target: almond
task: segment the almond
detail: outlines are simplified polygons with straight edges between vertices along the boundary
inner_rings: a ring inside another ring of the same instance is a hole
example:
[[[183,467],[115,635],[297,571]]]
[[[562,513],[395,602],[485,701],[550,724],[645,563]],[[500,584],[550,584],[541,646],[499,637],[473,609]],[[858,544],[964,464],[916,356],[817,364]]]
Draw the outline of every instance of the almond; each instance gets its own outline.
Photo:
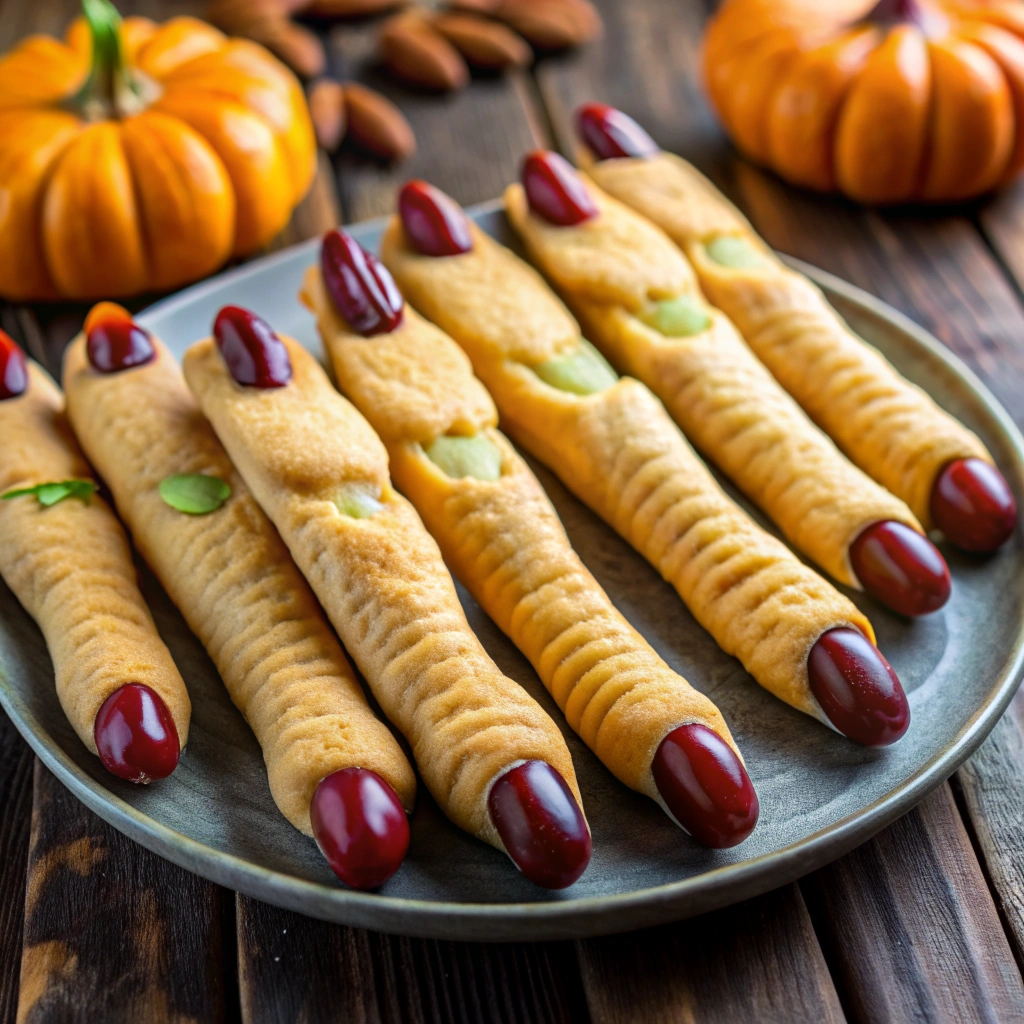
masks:
[[[415,14],[402,14],[388,21],[382,30],[379,41],[381,58],[391,72],[411,85],[438,91],[447,91],[461,88],[468,83],[468,69],[459,52],[423,18]]]
[[[479,13],[492,13],[499,5],[502,0],[452,0],[449,6],[453,9],[457,10],[474,12]]]
[[[317,140],[321,148],[329,152],[335,152],[345,135],[346,119],[344,89],[340,83],[329,79],[320,79],[309,89],[308,104]]]
[[[330,19],[360,18],[385,13],[403,7],[409,6],[411,0],[288,0],[294,8],[296,4],[304,17]]]
[[[398,108],[381,94],[356,83],[349,83],[344,86],[345,109],[348,127],[348,135],[375,155],[389,161],[402,160],[412,155],[416,148],[415,136],[407,120]]]
[[[535,46],[544,50],[560,50],[592,40],[601,33],[601,22],[596,10],[585,0],[502,0],[493,15],[505,22],[522,35]]]
[[[431,21],[432,27],[454,45],[470,64],[486,70],[499,70],[510,67],[520,67],[529,63],[531,56],[530,48],[522,38],[506,26],[494,21],[468,14],[449,13],[437,16]]]
[[[326,65],[326,55],[323,44],[318,36],[311,31],[288,20],[284,19],[270,24],[261,33],[262,37],[252,37],[272,51],[302,77],[313,78],[324,73]]]
[[[215,0],[208,7],[207,18],[230,35],[243,36],[261,44],[274,53],[300,75],[311,78],[323,73],[326,63],[326,55],[319,36],[287,19],[285,0]]]

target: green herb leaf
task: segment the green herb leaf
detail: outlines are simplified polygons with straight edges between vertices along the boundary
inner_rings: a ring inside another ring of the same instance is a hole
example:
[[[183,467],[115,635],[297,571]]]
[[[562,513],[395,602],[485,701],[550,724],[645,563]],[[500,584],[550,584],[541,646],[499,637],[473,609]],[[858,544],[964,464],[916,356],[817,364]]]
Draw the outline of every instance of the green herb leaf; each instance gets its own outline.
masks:
[[[494,443],[483,434],[468,436],[439,436],[426,446],[425,452],[429,459],[451,478],[458,479],[468,477],[492,482],[501,478],[501,452]]]
[[[162,500],[171,507],[186,514],[199,515],[210,513],[220,508],[232,493],[230,485],[218,477],[201,474],[172,475],[161,481],[158,488]]]
[[[600,392],[614,385],[619,377],[600,353],[587,340],[580,338],[581,347],[568,355],[533,366],[533,370],[544,382],[557,389],[584,396]]]
[[[705,246],[708,255],[714,262],[732,269],[756,269],[766,267],[766,262],[762,254],[755,249],[748,240],[737,236],[722,235],[715,238]]]
[[[344,484],[334,501],[340,512],[350,517],[360,519],[369,518],[382,509],[383,505],[379,498],[368,492],[365,488],[355,484]]]
[[[27,488],[18,489],[6,492],[1,496],[5,500],[26,496],[35,496],[42,506],[49,507],[69,497],[75,497],[87,504],[92,494],[96,492],[97,486],[94,481],[81,479],[73,479],[59,482],[46,482]]]
[[[672,298],[659,301],[641,314],[642,321],[666,337],[688,337],[704,332],[710,325],[712,319],[696,298],[688,296],[677,296]]]

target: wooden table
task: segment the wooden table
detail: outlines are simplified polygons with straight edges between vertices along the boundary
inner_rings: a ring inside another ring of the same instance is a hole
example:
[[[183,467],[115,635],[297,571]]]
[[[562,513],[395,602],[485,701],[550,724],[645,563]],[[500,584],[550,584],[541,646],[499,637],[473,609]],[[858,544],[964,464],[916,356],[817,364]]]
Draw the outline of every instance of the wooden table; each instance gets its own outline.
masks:
[[[974,759],[912,812],[854,853],[790,886],[727,910],[657,930],[575,943],[480,945],[398,938],[319,923],[227,891],[164,862],[111,829],[72,798],[41,766],[0,714],[0,1024],[131,1024],[203,1022],[581,1022],[641,1024],[652,1022],[1024,1021],[1024,698],[1019,698]],[[668,148],[688,156],[720,184],[775,247],[825,268],[876,294],[934,332],[976,371],[1024,427],[1024,186],[980,205],[945,211],[872,212],[791,190],[737,158],[716,127],[697,86],[698,40],[706,12],[699,0],[601,0],[608,30],[603,42],[520,75],[483,81],[453,98],[419,97],[383,82],[369,66],[371,28],[336,27],[331,34],[333,72],[379,84],[399,101],[416,127],[421,151],[405,166],[386,171],[345,154],[329,164],[287,233],[291,242],[318,232],[339,215],[351,222],[391,210],[396,185],[411,175],[427,177],[466,204],[495,197],[515,175],[524,150],[541,145],[570,150],[569,115],[576,104],[595,97],[627,108]],[[0,325],[52,368],[83,317],[82,307],[0,308]],[[33,30],[60,32],[76,6],[74,0],[0,0],[0,49]],[[194,1],[122,0],[121,9],[158,16],[198,9]]]

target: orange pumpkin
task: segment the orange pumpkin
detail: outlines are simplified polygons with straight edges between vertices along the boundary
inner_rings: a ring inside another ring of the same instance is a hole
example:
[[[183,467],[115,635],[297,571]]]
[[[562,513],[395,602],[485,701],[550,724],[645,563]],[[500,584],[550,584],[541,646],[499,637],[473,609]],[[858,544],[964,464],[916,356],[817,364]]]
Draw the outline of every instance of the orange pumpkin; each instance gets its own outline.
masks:
[[[170,289],[209,274],[232,256],[242,256],[262,246],[282,229],[313,179],[316,149],[303,92],[292,73],[256,43],[228,38],[204,22],[180,16],[161,25],[137,17],[122,21],[107,0],[83,0],[84,17],[73,24],[63,42],[44,36],[29,37],[0,61],[0,295],[16,300],[113,297]]]
[[[826,191],[836,190],[867,203],[961,200],[987,191],[1016,175],[1024,165],[1024,2],[1010,0],[728,0],[709,24],[704,43],[704,72],[711,101],[735,142],[748,156],[796,184]]]

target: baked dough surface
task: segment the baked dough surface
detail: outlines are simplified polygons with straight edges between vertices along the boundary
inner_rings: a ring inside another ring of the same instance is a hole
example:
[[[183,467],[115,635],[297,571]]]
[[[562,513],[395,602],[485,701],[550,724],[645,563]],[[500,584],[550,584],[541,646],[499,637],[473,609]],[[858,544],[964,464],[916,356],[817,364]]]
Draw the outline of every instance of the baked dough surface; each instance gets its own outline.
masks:
[[[463,347],[482,381],[497,402],[503,427],[517,442],[552,469],[570,489],[648,559],[677,590],[694,615],[725,651],[736,656],[761,685],[798,709],[827,722],[809,689],[806,665],[808,652],[823,631],[851,624],[873,639],[872,627],[854,605],[749,518],[718,486],[653,394],[638,381],[625,377],[606,391],[582,397],[547,386],[507,345],[518,315],[528,318],[534,305],[551,310],[559,303],[537,274],[473,225],[474,250],[461,256],[428,258],[414,251],[394,218],[382,238],[382,257],[408,300]],[[520,267],[498,283],[486,269],[499,262]],[[561,346],[571,317],[567,310],[556,320]],[[545,359],[552,346],[537,345]]]
[[[650,765],[661,740],[677,726],[697,722],[708,726],[736,748],[723,718],[713,703],[673,672],[619,612],[573,550],[553,507],[528,465],[494,427],[498,414],[459,346],[407,306],[401,324],[394,332],[365,339],[351,331],[328,297],[318,267],[308,269],[302,297],[315,314],[340,387],[388,443],[393,480],[412,501],[439,544],[446,561],[486,611],[527,656],[573,728],[620,781],[660,802]],[[502,452],[502,474],[498,481],[448,477],[423,454],[418,408],[421,403],[446,412],[433,434],[481,432]],[[407,393],[410,379],[417,381],[418,396]]]
[[[194,344],[184,359],[185,377],[244,480],[280,533],[387,716],[409,741],[425,784],[446,814],[463,829],[503,850],[486,806],[491,783],[510,768],[531,758],[546,761],[561,774],[582,806],[569,751],[556,725],[528,693],[498,670],[468,625],[441,554],[410,503],[391,488],[386,449],[360,413],[337,393],[316,360],[291,339],[285,338],[294,374],[286,387],[268,389],[244,388],[233,382],[211,338]],[[338,510],[339,495],[355,490],[379,499],[382,507],[372,516],[357,519]]]
[[[848,557],[849,545],[873,522],[897,520],[920,532],[920,526],[906,505],[849,462],[756,358],[726,316],[706,303],[692,269],[676,245],[656,226],[588,182],[587,186],[600,215],[573,227],[555,227],[530,212],[522,187],[514,184],[505,192],[506,212],[536,264],[550,277],[578,318],[585,333],[619,369],[643,381],[657,394],[689,439],[771,517],[792,544],[843,584],[859,587]],[[635,315],[658,299],[678,296],[692,297],[710,320],[706,330],[688,337],[666,337]]]
[[[972,457],[993,461],[978,437],[940,408],[927,394],[903,378],[887,360],[848,328],[815,285],[780,262],[739,212],[694,168],[674,154],[661,153],[649,159],[608,160],[593,164],[587,172],[604,190],[652,220],[686,252],[710,301],[728,315],[756,354],[789,393],[856,464],[907,504],[924,528],[931,528],[930,495],[938,474],[950,460]],[[720,235],[742,238],[762,256],[763,267],[734,270],[710,259],[704,244]]]
[[[87,361],[85,336],[78,336],[65,354],[64,379],[70,420],[90,459],[106,482],[139,550],[208,652],[235,703],[253,729],[263,749],[272,796],[285,817],[304,834],[312,835],[309,810],[313,792],[324,777],[343,768],[362,767],[375,771],[390,784],[410,812],[415,798],[415,776],[396,739],[372,712],[334,633],[278,534],[254,500],[195,402],[172,356],[158,339],[152,339],[158,355],[152,363],[114,374],[98,374]],[[179,474],[208,474],[226,481],[233,492],[222,508],[205,515],[187,515],[164,503],[157,488],[164,478]]]
[[[136,569],[125,533],[105,501],[95,494],[85,503],[73,496],[45,509],[32,495],[0,501],[0,574],[42,631],[54,665],[57,695],[64,711],[82,742],[95,755],[94,722],[99,708],[111,694],[127,683],[144,683],[163,699],[173,718],[182,749],[187,742],[191,708],[186,687],[138,589]],[[0,402],[0,494],[42,483],[94,478],[66,422],[63,396],[45,373],[29,361],[29,386],[24,394]]]

